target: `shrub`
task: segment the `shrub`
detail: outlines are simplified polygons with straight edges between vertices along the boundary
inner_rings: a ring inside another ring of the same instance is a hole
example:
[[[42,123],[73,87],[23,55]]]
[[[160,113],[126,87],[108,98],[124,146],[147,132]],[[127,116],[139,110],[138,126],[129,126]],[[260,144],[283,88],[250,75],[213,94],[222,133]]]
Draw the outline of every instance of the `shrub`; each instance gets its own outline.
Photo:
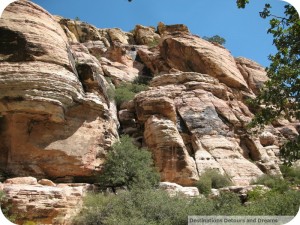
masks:
[[[152,40],[152,41],[148,43],[149,48],[153,48],[159,45],[159,40],[155,39]]]
[[[214,200],[214,207],[215,215],[238,215],[235,213],[239,210],[238,209],[242,207],[241,202],[237,194],[230,192],[223,192],[225,193],[221,193],[219,197]]]
[[[257,200],[246,206],[241,204],[238,196],[232,192],[223,193],[215,199],[195,198],[192,199],[181,196],[170,197],[167,193],[161,190],[157,190],[151,189],[147,190],[139,189],[135,189],[131,191],[121,193],[117,195],[99,193],[89,195],[85,198],[83,210],[76,218],[74,224],[87,225],[101,224],[110,225],[120,224],[125,225],[131,224],[140,225],[150,224],[151,225],[187,225],[188,215],[257,215],[296,215],[299,208],[300,200],[300,192],[294,191],[289,191],[284,194],[276,192],[268,192],[265,197]]]
[[[131,189],[134,187],[145,188],[149,188],[157,185],[159,181],[159,174],[156,170],[153,165],[153,161],[150,152],[145,149],[139,149],[132,143],[132,139],[127,135],[122,135],[119,142],[118,142],[113,145],[111,151],[108,153],[106,161],[104,164],[103,171],[99,178],[99,181],[102,186],[113,187],[111,188],[126,186]]]
[[[290,167],[285,165],[281,165],[280,168],[280,169],[285,180],[289,181],[291,184],[295,185],[299,185],[300,183],[300,166]]]
[[[129,101],[133,99],[136,93],[138,93],[147,89],[147,86],[143,84],[129,83],[123,83],[115,88],[115,99],[117,106],[119,106],[124,102]]]
[[[32,221],[26,221],[26,222],[22,224],[24,225],[36,225],[36,222]]]
[[[196,185],[200,193],[204,194],[206,196],[211,193],[212,186],[212,182],[210,177],[204,176],[202,175]]]
[[[258,200],[262,198],[266,192],[267,191],[263,190],[263,188],[258,186],[259,187],[256,187],[250,191],[248,191],[247,195],[248,201],[254,201]]]
[[[200,177],[199,180],[196,185],[198,187],[199,191],[205,195],[207,195],[211,192],[211,188],[219,188],[232,185],[232,183],[229,178],[225,175],[220,174],[217,170],[212,169],[208,169],[210,170],[206,170]]]
[[[283,193],[289,189],[289,183],[280,177],[281,176],[275,175],[269,175],[265,174],[259,177],[253,182],[251,183],[256,184],[261,184],[266,186],[270,188],[274,191]]]
[[[149,85],[149,83],[152,78],[152,77],[144,75],[139,75],[138,78],[137,76],[133,82],[133,84],[138,84],[142,85],[140,84],[145,85]]]
[[[7,199],[5,197],[5,193],[2,191],[0,191],[0,207],[2,211],[2,212],[6,218],[12,222],[15,222],[17,217],[17,216],[10,213],[10,210],[12,206],[11,205],[7,203]]]
[[[245,207],[242,207],[238,209],[238,214],[243,215],[266,215],[270,216],[274,215],[283,216],[288,216],[288,215],[292,216],[296,215],[299,210],[300,202],[300,192],[298,191],[293,191],[289,190],[284,193],[274,192],[268,192],[263,195],[263,196]]]
[[[3,198],[4,198],[5,195],[3,191],[0,191],[0,203],[1,203]]]
[[[157,225],[183,225],[187,224],[188,215],[213,215],[214,207],[212,200],[200,199],[189,199],[181,196],[171,197],[164,191],[151,189],[149,190],[135,189],[135,190],[117,195],[106,195],[101,193],[88,196],[85,200],[85,206],[82,212],[75,220],[75,224],[91,225],[94,224],[102,224],[111,225],[120,224],[129,225],[127,224],[142,225],[148,224]]]

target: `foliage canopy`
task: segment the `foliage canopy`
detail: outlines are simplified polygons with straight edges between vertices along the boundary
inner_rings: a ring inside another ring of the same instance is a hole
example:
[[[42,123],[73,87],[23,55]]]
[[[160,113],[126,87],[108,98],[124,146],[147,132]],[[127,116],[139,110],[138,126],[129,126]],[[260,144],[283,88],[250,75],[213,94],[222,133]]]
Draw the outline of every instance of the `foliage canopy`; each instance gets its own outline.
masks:
[[[153,187],[157,185],[159,181],[159,175],[155,167],[154,169],[151,153],[145,149],[140,149],[135,146],[132,142],[132,138],[127,135],[122,135],[119,142],[118,142],[113,145],[111,151],[108,153],[106,161],[103,168],[103,173],[100,175],[99,180],[100,184],[105,187],[113,187],[111,188],[121,187],[125,186],[131,189],[135,187],[144,188],[149,188]]]

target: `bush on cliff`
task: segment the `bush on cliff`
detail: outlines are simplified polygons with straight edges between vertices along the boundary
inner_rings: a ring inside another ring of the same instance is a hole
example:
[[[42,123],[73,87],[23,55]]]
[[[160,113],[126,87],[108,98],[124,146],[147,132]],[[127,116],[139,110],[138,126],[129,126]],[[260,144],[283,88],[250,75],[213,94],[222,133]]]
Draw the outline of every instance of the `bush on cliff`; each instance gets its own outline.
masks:
[[[124,102],[132,100],[136,94],[147,89],[147,87],[145,84],[133,83],[123,83],[116,87],[115,92],[115,99],[117,106],[119,106]]]
[[[133,144],[132,139],[127,135],[122,135],[119,142],[118,142],[113,145],[111,150],[108,154],[103,169],[103,173],[99,177],[99,181],[101,185],[105,187],[109,187],[113,188],[126,186],[130,189],[135,187],[142,188],[149,188],[158,185],[159,179],[159,174],[153,164],[151,153],[145,149],[140,149]]]
[[[200,176],[199,180],[196,185],[199,190],[199,192],[205,195],[211,194],[210,193],[212,188],[219,188],[232,185],[232,183],[229,178],[225,175],[220,174],[219,172],[213,169],[208,169]]]

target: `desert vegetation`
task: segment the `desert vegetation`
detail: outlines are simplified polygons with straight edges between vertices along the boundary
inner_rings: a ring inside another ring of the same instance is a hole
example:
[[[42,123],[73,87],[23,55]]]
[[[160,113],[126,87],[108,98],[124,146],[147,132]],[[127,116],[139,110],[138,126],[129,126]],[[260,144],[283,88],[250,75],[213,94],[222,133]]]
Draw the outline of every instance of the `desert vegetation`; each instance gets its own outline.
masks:
[[[272,215],[276,216],[281,215],[286,215],[293,216],[297,214],[300,203],[300,192],[292,188],[294,184],[299,184],[299,175],[297,172],[299,168],[282,167],[283,174],[286,179],[276,176],[265,175],[252,182],[255,184],[263,184],[270,189],[263,189],[259,186],[248,192],[246,203],[242,202],[240,198],[237,194],[230,192],[222,192],[217,196],[210,195],[211,188],[219,188],[232,185],[231,181],[226,175],[222,175],[215,170],[208,170],[203,173],[197,185],[198,189],[206,196],[189,198],[180,194],[171,197],[166,191],[158,189],[159,176],[152,163],[151,154],[145,149],[139,149],[132,143],[132,139],[128,136],[122,136],[119,142],[115,143],[112,148],[107,157],[107,161],[104,166],[104,172],[99,178],[99,184],[103,187],[101,191],[90,193],[85,197],[83,210],[74,220],[74,224],[81,224],[85,225],[100,224],[110,225],[117,224],[130,224],[141,225],[145,224],[160,225],[182,225],[187,224],[188,215]],[[110,186],[113,191],[102,191]],[[115,189],[121,187],[123,191],[116,192]]]

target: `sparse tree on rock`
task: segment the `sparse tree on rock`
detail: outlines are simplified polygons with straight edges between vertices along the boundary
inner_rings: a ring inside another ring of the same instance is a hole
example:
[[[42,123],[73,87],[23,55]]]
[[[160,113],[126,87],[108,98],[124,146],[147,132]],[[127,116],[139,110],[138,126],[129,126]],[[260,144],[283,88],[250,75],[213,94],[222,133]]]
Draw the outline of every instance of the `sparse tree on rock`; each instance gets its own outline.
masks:
[[[220,45],[224,45],[226,42],[226,40],[222,37],[219,36],[219,35],[215,35],[211,37],[208,37],[204,36],[203,39],[206,40],[210,42],[214,42],[220,44]]]

